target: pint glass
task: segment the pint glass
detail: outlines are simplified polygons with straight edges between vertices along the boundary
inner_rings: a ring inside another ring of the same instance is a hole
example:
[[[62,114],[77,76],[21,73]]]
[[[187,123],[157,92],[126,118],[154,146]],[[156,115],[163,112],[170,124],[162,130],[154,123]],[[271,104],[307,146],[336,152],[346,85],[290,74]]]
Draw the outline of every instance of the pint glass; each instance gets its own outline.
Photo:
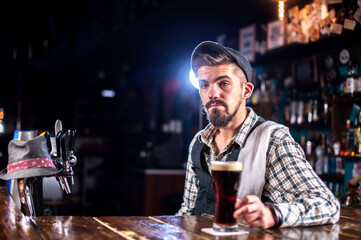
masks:
[[[212,161],[211,164],[212,181],[214,193],[215,205],[215,218],[214,222],[213,227],[215,231],[220,231],[225,232],[230,231],[234,231],[238,228],[236,219],[232,216],[235,210],[234,206],[237,198],[237,194],[239,186],[240,181],[240,177],[242,169],[242,163],[234,161]]]

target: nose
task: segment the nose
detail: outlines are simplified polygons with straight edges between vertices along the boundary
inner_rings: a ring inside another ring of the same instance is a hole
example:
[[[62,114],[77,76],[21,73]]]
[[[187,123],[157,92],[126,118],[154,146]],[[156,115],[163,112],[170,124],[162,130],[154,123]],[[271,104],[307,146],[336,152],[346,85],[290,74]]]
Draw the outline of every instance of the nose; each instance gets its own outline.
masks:
[[[218,86],[216,85],[218,84],[214,84],[210,85],[210,86],[208,90],[208,98],[211,99],[216,99],[220,97],[220,90]]]

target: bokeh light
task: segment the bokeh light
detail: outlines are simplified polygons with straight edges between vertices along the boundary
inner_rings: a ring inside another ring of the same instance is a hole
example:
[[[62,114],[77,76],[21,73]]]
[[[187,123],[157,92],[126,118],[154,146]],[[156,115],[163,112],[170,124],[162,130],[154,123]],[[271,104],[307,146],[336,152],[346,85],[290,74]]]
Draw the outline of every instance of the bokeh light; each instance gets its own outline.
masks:
[[[191,68],[189,75],[189,79],[191,83],[195,88],[199,89],[199,86],[198,81],[192,69]]]

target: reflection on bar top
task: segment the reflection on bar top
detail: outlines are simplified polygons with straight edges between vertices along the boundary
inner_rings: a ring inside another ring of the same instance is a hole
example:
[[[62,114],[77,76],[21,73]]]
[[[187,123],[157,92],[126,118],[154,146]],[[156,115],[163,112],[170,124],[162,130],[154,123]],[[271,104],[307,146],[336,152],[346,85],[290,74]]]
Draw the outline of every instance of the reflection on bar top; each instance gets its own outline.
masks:
[[[149,175],[185,175],[185,170],[183,169],[152,169],[154,168],[148,169],[134,168],[130,168],[128,171],[132,172],[141,173]]]

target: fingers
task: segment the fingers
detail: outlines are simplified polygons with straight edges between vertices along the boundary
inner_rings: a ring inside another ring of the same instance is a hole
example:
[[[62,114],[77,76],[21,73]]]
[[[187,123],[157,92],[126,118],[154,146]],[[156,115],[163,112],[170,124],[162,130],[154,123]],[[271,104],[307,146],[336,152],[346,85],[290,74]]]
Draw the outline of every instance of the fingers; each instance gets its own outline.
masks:
[[[256,228],[267,229],[275,225],[275,221],[268,207],[265,207],[262,212],[258,218],[248,222],[245,219],[245,222],[249,228]]]
[[[275,224],[273,216],[269,208],[265,206],[257,196],[247,196],[237,200],[235,206],[236,211],[233,213],[234,218],[242,218],[248,227],[252,228],[256,227],[263,228],[267,228],[271,227]]]
[[[250,214],[256,211],[257,211],[258,208],[263,206],[263,204],[257,196],[249,195],[251,196],[247,196],[241,199],[237,199],[235,206],[236,211],[234,213],[234,217],[237,218],[245,214]]]
[[[240,217],[244,215],[248,215],[254,213],[261,207],[260,204],[245,204],[238,208],[234,213],[234,217],[236,218]]]
[[[258,220],[260,217],[258,212],[254,212],[252,213],[244,214],[243,217],[244,222],[249,225],[251,223]]]
[[[254,195],[248,195],[241,199],[237,199],[235,206],[236,208],[237,209],[244,205],[250,204],[255,202],[260,201],[258,197]]]

